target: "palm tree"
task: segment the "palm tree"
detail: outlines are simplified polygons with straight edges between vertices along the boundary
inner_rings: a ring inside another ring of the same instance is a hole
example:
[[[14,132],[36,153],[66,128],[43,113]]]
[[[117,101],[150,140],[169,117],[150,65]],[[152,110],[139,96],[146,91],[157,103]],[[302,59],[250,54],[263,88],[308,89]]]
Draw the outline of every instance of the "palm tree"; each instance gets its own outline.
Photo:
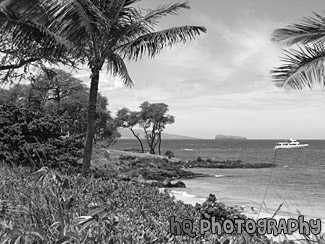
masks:
[[[313,17],[304,17],[300,24],[294,24],[275,30],[272,34],[272,41],[291,47],[291,49],[285,51],[285,57],[281,60],[285,63],[282,66],[278,67],[271,71],[275,85],[288,90],[300,90],[306,88],[312,89],[316,85],[325,85],[324,81],[325,69],[324,65],[325,57],[325,18],[315,13]]]
[[[93,141],[97,96],[100,71],[104,65],[111,74],[120,76],[126,86],[130,86],[134,83],[128,73],[124,59],[137,61],[145,55],[153,58],[164,48],[171,47],[176,43],[194,39],[195,36],[206,32],[206,28],[199,26],[183,26],[157,31],[155,29],[160,19],[167,15],[176,14],[183,9],[189,9],[188,3],[176,3],[158,7],[152,10],[139,10],[133,5],[141,0],[21,0],[5,0],[5,5],[0,11],[6,14],[8,13],[8,6],[15,10],[15,16],[19,17],[22,23],[29,23],[32,28],[21,28],[19,23],[14,23],[14,29],[18,25],[18,32],[24,34],[21,38],[25,38],[34,33],[30,30],[37,28],[41,45],[47,47],[46,40],[52,46],[52,50],[56,50],[55,54],[63,54],[68,57],[88,64],[91,76],[89,103],[86,141],[83,162],[84,175],[90,166]],[[11,29],[12,22],[5,21],[1,28],[6,31]],[[22,42],[17,34],[12,37],[18,42]]]

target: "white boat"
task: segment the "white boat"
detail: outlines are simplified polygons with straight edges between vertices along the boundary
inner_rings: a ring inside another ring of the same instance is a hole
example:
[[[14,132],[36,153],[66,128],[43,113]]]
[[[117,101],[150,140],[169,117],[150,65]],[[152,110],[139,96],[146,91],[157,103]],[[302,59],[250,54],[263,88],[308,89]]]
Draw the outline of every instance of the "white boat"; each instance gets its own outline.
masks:
[[[276,143],[276,145],[274,149],[291,149],[300,148],[304,148],[308,146],[308,144],[300,144],[300,142],[298,142],[298,141],[291,138],[290,139],[290,140],[284,142],[280,142]]]

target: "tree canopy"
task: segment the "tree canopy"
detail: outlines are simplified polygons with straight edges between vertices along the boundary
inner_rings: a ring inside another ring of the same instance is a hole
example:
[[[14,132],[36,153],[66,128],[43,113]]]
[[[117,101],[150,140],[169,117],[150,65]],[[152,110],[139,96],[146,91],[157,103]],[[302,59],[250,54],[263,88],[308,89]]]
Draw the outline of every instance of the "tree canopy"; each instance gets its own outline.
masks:
[[[161,153],[160,149],[161,143],[161,133],[165,128],[166,124],[171,124],[175,122],[175,117],[166,113],[169,111],[168,105],[163,103],[150,103],[146,101],[140,105],[141,110],[139,115],[140,119],[140,126],[145,131],[146,139],[150,149],[150,153],[155,154],[155,149],[158,144],[159,155]]]
[[[144,151],[144,147],[142,142],[138,134],[134,131],[134,127],[140,123],[140,112],[132,111],[129,110],[129,109],[125,107],[117,111],[117,114],[115,119],[116,121],[117,126],[124,128],[128,128],[139,142],[140,144],[141,150],[143,154]]]
[[[68,135],[75,136],[85,135],[87,127],[87,116],[89,89],[85,86],[81,80],[75,78],[69,73],[62,70],[52,69],[38,75],[31,84],[19,84],[11,87],[9,90],[3,89],[1,91],[4,95],[0,104],[12,103],[19,107],[22,107],[41,112],[47,115],[64,119],[65,123],[63,129]],[[107,108],[108,104],[108,99],[100,93],[98,93],[95,126],[95,138],[99,138],[107,141],[109,145],[115,141],[120,136],[110,112]]]

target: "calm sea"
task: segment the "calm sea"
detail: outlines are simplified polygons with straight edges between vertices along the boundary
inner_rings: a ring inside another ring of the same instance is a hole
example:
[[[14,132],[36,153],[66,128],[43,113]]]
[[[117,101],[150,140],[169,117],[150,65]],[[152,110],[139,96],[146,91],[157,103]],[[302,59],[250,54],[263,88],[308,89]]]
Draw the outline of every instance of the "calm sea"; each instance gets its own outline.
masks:
[[[320,218],[325,221],[325,140],[300,140],[301,143],[308,143],[309,147],[302,149],[280,150],[274,151],[274,146],[277,141],[284,141],[282,140],[258,140],[236,141],[196,140],[163,140],[162,145],[162,152],[168,150],[172,150],[176,157],[189,160],[199,158],[215,158],[220,160],[233,159],[239,159],[246,163],[271,163],[275,162],[278,166],[274,168],[260,169],[193,169],[193,171],[208,174],[212,176],[187,180],[183,180],[187,187],[184,193],[184,189],[175,189],[175,192],[189,198],[193,201],[201,203],[211,193],[216,195],[217,199],[231,206],[235,205],[246,206],[246,211],[250,211],[252,206],[259,210],[262,205],[262,213],[272,215],[281,204],[283,204],[278,215],[296,217],[299,211],[307,218]],[[137,140],[120,140],[111,148],[120,149],[138,149],[139,147]]]

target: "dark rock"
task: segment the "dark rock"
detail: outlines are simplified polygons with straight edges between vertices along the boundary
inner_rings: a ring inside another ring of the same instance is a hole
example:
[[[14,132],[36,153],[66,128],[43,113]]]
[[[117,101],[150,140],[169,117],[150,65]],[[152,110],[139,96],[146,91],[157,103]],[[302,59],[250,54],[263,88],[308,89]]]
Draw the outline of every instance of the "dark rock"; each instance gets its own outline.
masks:
[[[177,181],[175,184],[171,183],[170,179],[165,179],[167,180],[164,180],[163,184],[162,182],[163,187],[170,188],[186,188],[185,182],[184,184],[182,181]]]
[[[228,169],[235,168],[268,168],[276,166],[276,165],[268,163],[254,163],[256,164],[248,163],[244,163],[240,160],[231,160],[217,161],[215,158],[203,160],[199,158],[186,164],[190,165],[189,166],[189,168],[194,168],[198,167],[203,168],[230,168]]]
[[[174,184],[172,184],[172,187],[179,188],[186,188],[185,182],[184,184],[182,181],[178,181]]]

